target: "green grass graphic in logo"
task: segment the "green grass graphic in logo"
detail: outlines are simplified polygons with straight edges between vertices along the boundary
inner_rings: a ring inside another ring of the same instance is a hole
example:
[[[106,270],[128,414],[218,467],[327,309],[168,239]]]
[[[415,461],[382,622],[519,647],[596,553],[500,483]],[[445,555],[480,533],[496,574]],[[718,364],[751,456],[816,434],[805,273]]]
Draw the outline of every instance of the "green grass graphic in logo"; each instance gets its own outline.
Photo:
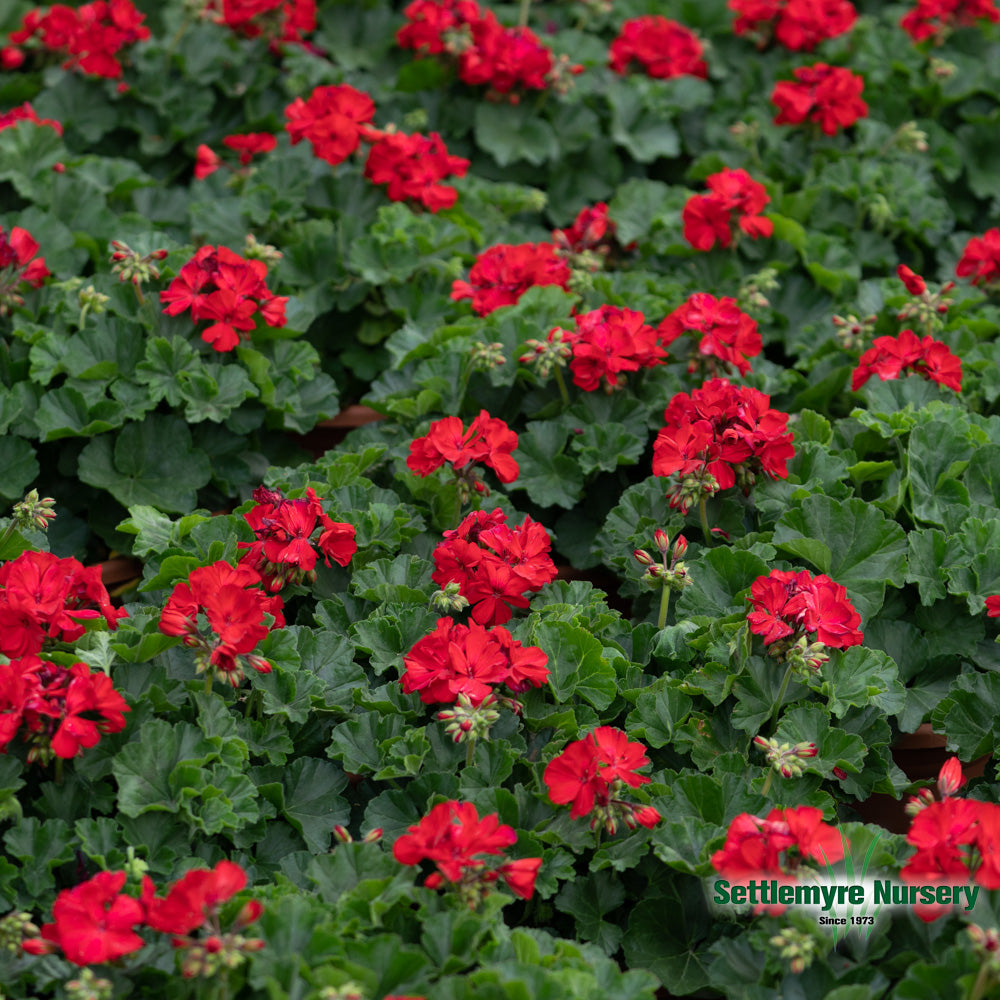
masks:
[[[873,930],[881,908],[881,904],[874,906],[874,911],[869,915],[869,904],[867,900],[859,906],[849,904],[846,914],[848,921],[846,929],[841,932],[840,926],[834,925],[833,930],[834,945],[838,944],[838,938],[845,935],[855,928],[859,935],[867,938]],[[845,875],[847,884],[856,884],[863,881],[866,875],[875,850],[881,838],[882,833],[876,833],[864,856],[860,872],[856,872],[850,843],[841,832],[844,851]],[[837,875],[833,865],[826,859],[826,867],[832,883],[837,884]]]

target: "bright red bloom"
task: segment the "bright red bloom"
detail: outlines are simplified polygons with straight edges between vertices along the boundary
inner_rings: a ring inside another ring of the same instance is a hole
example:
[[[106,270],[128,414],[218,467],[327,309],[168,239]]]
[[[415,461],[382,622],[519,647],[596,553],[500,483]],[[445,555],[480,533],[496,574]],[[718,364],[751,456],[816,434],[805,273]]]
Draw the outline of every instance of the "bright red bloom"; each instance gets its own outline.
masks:
[[[23,304],[22,294],[25,288],[39,288],[51,273],[46,266],[44,258],[35,256],[39,248],[39,244],[26,229],[15,226],[7,233],[0,226],[0,316],[5,315],[10,308]]]
[[[912,330],[902,330],[898,337],[886,336],[875,338],[873,346],[863,353],[852,375],[852,391],[856,391],[875,374],[883,381],[896,379],[907,370],[921,375],[927,380],[933,381],[952,389],[957,392],[961,391],[962,371],[962,361],[944,344],[927,335],[920,339]]]
[[[250,653],[271,629],[284,627],[283,602],[279,596],[268,596],[260,587],[262,577],[247,565],[231,566],[228,562],[220,561],[191,571],[188,581],[176,584],[161,615],[159,630],[168,635],[183,636],[185,644],[199,650],[197,661],[199,671],[210,669],[222,674],[235,688],[243,678],[244,661],[258,671],[266,674],[272,670],[270,663]],[[203,635],[199,628],[198,618],[201,613],[206,616],[210,631]],[[271,626],[265,622],[269,614],[275,620]]]
[[[494,94],[508,94],[516,90],[546,90],[554,64],[551,50],[542,45],[535,33],[529,28],[522,26],[508,28],[501,25],[492,12],[486,12],[482,18],[470,23],[472,43],[460,53],[458,64],[459,79],[470,85],[487,85]]]
[[[820,42],[847,32],[852,28],[857,16],[854,6],[847,0],[729,0],[728,8],[738,15],[733,24],[734,34],[755,36],[761,48],[773,37],[782,45],[796,51],[812,51]]]
[[[502,306],[515,304],[529,287],[547,285],[555,285],[567,290],[571,272],[566,262],[556,253],[555,245],[548,243],[526,243],[515,245],[500,244],[489,248],[478,256],[469,274],[469,281],[453,281],[451,296],[452,300],[472,299],[473,310],[481,317]]]
[[[602,202],[581,209],[572,225],[564,229],[556,229],[551,233],[557,248],[564,253],[577,255],[587,253],[594,253],[605,257],[610,251],[615,240],[616,224],[608,218],[608,205]]]
[[[53,906],[53,922],[41,927],[41,939],[30,939],[24,943],[24,949],[35,954],[44,954],[56,945],[67,960],[79,966],[87,966],[116,960],[141,948],[146,942],[132,929],[143,922],[144,912],[140,901],[120,893],[128,876],[123,872],[101,872],[72,889],[61,891]]]
[[[604,305],[595,310],[576,316],[576,332],[561,331],[562,341],[572,347],[573,357],[570,363],[574,384],[585,391],[594,391],[602,387],[607,393],[622,387],[626,381],[624,373],[662,364],[667,353],[658,345],[656,330],[645,324],[644,315],[637,311],[610,305]],[[555,330],[549,333],[550,341]]]
[[[141,23],[146,15],[138,11],[130,0],[96,0],[74,9],[59,3],[45,10],[37,8],[24,15],[21,28],[9,34],[9,39],[13,46],[37,46],[65,57],[63,68],[76,69],[88,75],[116,79],[122,76],[122,67],[116,56],[126,46],[150,37],[150,30]],[[10,64],[19,48],[8,51],[4,64]]]
[[[403,11],[408,23],[397,31],[396,40],[401,48],[414,50],[423,55],[437,55],[446,51],[446,35],[457,35],[460,30],[482,19],[484,13],[476,0],[413,0]]]
[[[556,577],[556,568],[549,555],[550,539],[544,527],[527,517],[518,528],[510,528],[501,509],[489,512],[475,511],[466,516],[457,528],[444,532],[444,539],[433,552],[435,570],[431,577],[441,588],[452,582],[459,583],[461,593],[472,605],[472,617],[475,622],[488,626],[505,624],[512,616],[511,607],[528,607],[527,592],[538,590]]]
[[[652,471],[656,476],[668,476],[678,473],[683,477],[694,476],[702,483],[712,476],[718,485],[709,490],[731,488],[739,481],[745,492],[749,490],[760,472],[774,479],[787,477],[787,461],[794,456],[793,435],[787,432],[788,415],[769,407],[770,397],[750,387],[733,386],[727,380],[716,378],[690,394],[680,393],[674,396],[664,413],[667,426],[661,430],[654,444]],[[670,503],[687,511],[694,496],[683,491],[683,481]]]
[[[227,860],[220,860],[212,870],[198,869],[189,871],[170,888],[165,899],[154,898],[151,893],[152,883],[147,880],[144,895],[146,910],[146,923],[156,930],[171,934],[186,935],[202,926],[217,912],[220,905],[246,886],[247,875],[240,866]]]
[[[610,67],[615,73],[625,74],[633,61],[638,62],[650,77],[664,79],[685,75],[707,78],[707,65],[703,58],[703,46],[695,34],[685,26],[659,15],[648,15],[626,21],[609,47]]]
[[[906,264],[899,264],[897,267],[897,275],[903,282],[907,290],[911,295],[920,296],[926,292],[927,287],[923,277],[913,271]]]
[[[221,167],[223,163],[223,159],[206,144],[199,144],[196,151],[196,163],[194,171],[195,179],[201,180],[209,176]]]
[[[825,135],[831,136],[841,129],[848,127],[868,114],[868,105],[860,98],[864,88],[864,78],[844,68],[830,66],[824,63],[817,63],[811,66],[798,67],[794,71],[795,81],[779,81],[775,86],[771,96],[772,103],[778,107],[779,111],[773,123],[797,125],[807,121],[818,123]]]
[[[967,243],[956,269],[956,275],[961,278],[971,276],[972,285],[984,285],[988,287],[1000,284],[1000,228],[991,228],[980,237],[973,237]]]
[[[363,173],[374,183],[387,185],[387,196],[394,201],[411,201],[419,203],[432,212],[453,207],[458,197],[455,188],[439,183],[449,176],[464,177],[470,164],[468,160],[448,153],[439,133],[406,135],[398,132],[387,134],[372,143]]]
[[[929,38],[934,38],[940,42],[954,29],[974,25],[977,20],[986,19],[993,23],[1000,23],[1000,12],[992,0],[917,0],[916,6],[901,19],[900,27],[910,35],[914,42],[919,42]]]
[[[432,861],[438,872],[426,878],[425,885],[436,889],[446,880],[468,890],[483,892],[489,884],[501,877],[520,898],[530,898],[541,859],[524,859],[506,863],[494,870],[487,870],[482,855],[503,855],[505,849],[517,841],[513,828],[500,824],[498,814],[491,814],[480,818],[474,805],[453,800],[437,804],[418,824],[410,826],[393,844],[393,856],[402,864],[415,865],[426,859]],[[470,893],[469,900],[473,906],[477,898]]]
[[[244,166],[250,163],[254,155],[271,151],[277,147],[277,137],[270,133],[248,133],[246,134],[236,134],[225,136],[222,141],[226,147],[238,152],[240,164]]]
[[[707,195],[695,195],[689,198],[683,209],[684,237],[696,250],[711,250],[717,241],[722,247],[729,247],[738,230],[753,239],[773,234],[773,222],[758,213],[771,201],[763,185],[753,180],[745,170],[728,168],[707,178],[706,183],[711,193]]]
[[[864,637],[858,628],[861,618],[848,597],[845,588],[824,575],[814,577],[806,571],[792,571],[772,570],[768,576],[757,578],[751,586],[750,599],[754,609],[747,616],[751,632],[764,637],[765,646],[780,639],[797,634],[815,633],[817,641],[834,648],[845,648],[862,643]]]
[[[267,266],[261,260],[243,258],[225,246],[202,246],[160,294],[160,301],[167,304],[163,311],[172,317],[190,309],[192,321],[213,320],[201,333],[201,338],[219,352],[232,351],[245,338],[240,336],[255,329],[254,315],[259,312],[267,326],[278,327],[284,326],[287,297],[275,296],[266,285]]]
[[[129,616],[125,610],[113,608],[102,582],[99,567],[86,568],[72,557],[62,559],[50,553],[25,551],[15,559],[0,566],[0,654],[16,657],[39,652],[46,637],[72,643],[84,634],[86,620],[103,616],[110,630],[116,630],[118,619]]]
[[[502,419],[491,417],[486,410],[482,410],[466,430],[459,417],[449,417],[433,422],[426,436],[415,439],[411,444],[406,466],[417,475],[425,477],[446,463],[450,464],[453,470],[460,472],[472,463],[483,463],[494,470],[502,483],[514,482],[519,474],[519,466],[510,454],[517,448],[518,437]]]
[[[985,599],[985,604],[988,616],[992,618],[1000,617],[1000,595],[995,595],[989,596]]]
[[[256,506],[244,513],[244,517],[254,531],[256,542],[237,542],[237,548],[249,550],[239,564],[251,568],[262,577],[268,590],[277,591],[289,583],[299,583],[313,573],[319,553],[323,554],[325,565],[329,567],[332,560],[345,567],[357,551],[354,526],[346,523],[333,521],[324,511],[321,503],[311,487],[307,488],[305,497],[293,500],[285,497],[279,492],[260,487],[252,493]],[[320,529],[318,540],[312,541],[318,525]]]
[[[285,127],[290,135],[292,146],[306,138],[312,145],[315,156],[333,165],[339,164],[358,149],[362,138],[366,138],[375,131],[369,125],[375,113],[375,105],[368,95],[345,84],[316,87],[308,99],[297,98],[284,109],[288,121]]]
[[[304,37],[314,31],[316,26],[316,0],[209,0],[206,6],[206,13],[213,14],[215,23],[224,25],[245,37],[254,38],[264,35],[274,42],[294,42],[303,43]]]
[[[68,669],[72,678],[66,691],[62,720],[51,740],[50,746],[56,756],[67,759],[77,756],[82,749],[96,746],[102,734],[119,732],[125,728],[124,713],[130,711],[128,704],[114,688],[110,677],[100,672],[92,673],[87,664],[77,663]]]
[[[752,371],[748,359],[761,354],[762,342],[755,320],[740,309],[732,296],[718,299],[708,293],[695,293],[683,304],[666,317],[656,329],[661,342],[667,347],[686,332],[701,335],[698,347],[689,364],[689,372],[697,371],[700,359],[718,359],[725,366],[734,366],[742,376]],[[715,366],[710,363],[709,370],[714,373]]]
[[[59,135],[63,135],[63,127],[61,123],[55,120],[47,118],[43,119],[39,118],[30,102],[24,103],[0,114],[0,131],[13,127],[20,121],[29,121],[37,125],[51,127]]]
[[[401,680],[405,693],[419,692],[424,704],[454,704],[460,695],[464,695],[477,706],[502,683],[515,694],[532,687],[539,687],[547,681],[549,674],[546,654],[536,646],[525,647],[501,626],[486,630],[474,621],[468,626],[444,617],[438,619],[435,631],[417,641],[404,659],[404,671]]]

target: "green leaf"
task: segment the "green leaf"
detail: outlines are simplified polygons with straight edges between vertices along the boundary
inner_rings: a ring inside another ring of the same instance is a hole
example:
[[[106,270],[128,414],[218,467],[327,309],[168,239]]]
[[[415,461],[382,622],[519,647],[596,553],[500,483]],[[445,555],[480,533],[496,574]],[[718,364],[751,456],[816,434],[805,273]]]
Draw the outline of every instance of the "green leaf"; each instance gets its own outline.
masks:
[[[87,484],[109,491],[122,505],[145,504],[167,511],[187,512],[196,506],[196,491],[210,482],[212,471],[208,456],[202,451],[193,447],[187,424],[177,417],[151,414],[141,423],[130,423],[123,428],[113,444],[109,436],[97,437],[84,447],[78,459],[78,475]]]
[[[565,884],[554,900],[557,909],[574,917],[578,935],[585,940],[595,942],[609,956],[614,954],[620,945],[624,932],[621,926],[604,920],[604,916],[619,907],[625,900],[626,895],[624,885],[611,871],[603,870]]]
[[[389,602],[412,604],[426,604],[435,587],[431,577],[434,570],[431,562],[418,556],[402,554],[392,559],[378,559],[354,573],[351,582],[351,592],[360,598],[382,604]]]
[[[302,834],[310,850],[317,854],[329,851],[333,826],[346,824],[350,818],[350,805],[339,794],[347,786],[347,778],[343,771],[330,762],[310,757],[298,757],[282,771],[282,784],[284,792],[284,814],[295,829]]]
[[[666,687],[654,692],[646,692],[640,695],[635,708],[627,717],[625,727],[630,736],[636,737],[655,749],[671,744],[675,727],[682,724],[693,706],[693,700],[675,687]]]
[[[834,778],[833,769],[837,768],[854,773],[860,773],[867,748],[863,739],[859,736],[834,727],[829,711],[818,705],[806,705],[789,708],[782,717],[774,737],[780,743],[814,743],[817,748],[817,756],[799,761],[804,770],[819,773],[828,778]]]
[[[828,699],[828,706],[831,712],[838,717],[843,717],[851,706],[860,707],[874,703],[885,715],[893,715],[902,710],[905,702],[905,691],[898,677],[898,669],[894,660],[886,653],[861,646],[856,646],[843,651],[823,667],[821,683],[818,688]]]
[[[788,511],[777,523],[772,542],[778,549],[807,558],[816,568],[847,588],[848,595],[864,620],[872,616],[882,607],[886,586],[903,587],[906,575],[906,541],[902,527],[889,519],[878,509],[857,498],[840,501],[821,495],[811,495],[803,500],[798,508]],[[809,541],[820,542],[830,554],[827,561],[824,551],[810,548]]]
[[[12,500],[22,498],[27,488],[38,476],[40,469],[34,448],[25,439],[5,434],[0,440],[0,466],[3,470],[3,474],[0,478],[0,496]],[[2,551],[0,558],[14,558],[8,552]]]
[[[908,532],[907,537],[908,556],[907,561],[906,583],[917,583],[922,605],[930,605],[946,596],[946,582],[947,578],[945,567],[952,552],[952,546],[948,535],[937,529],[919,529]]]
[[[53,871],[74,858],[73,850],[76,840],[66,823],[61,819],[40,820],[36,817],[28,817],[20,820],[18,824],[4,834],[4,842],[12,857],[21,861],[21,879],[32,894],[41,889],[51,889],[55,884]]]
[[[182,399],[181,375],[200,370],[202,363],[198,360],[196,352],[185,339],[176,336],[168,340],[163,337],[154,337],[147,342],[144,360],[138,363],[135,370],[136,380],[147,387],[152,398],[157,401],[164,399],[173,406],[179,405]]]
[[[617,682],[615,669],[603,659],[603,644],[585,629],[564,621],[537,620],[532,622],[530,629],[531,643],[540,647],[548,655],[549,681],[558,702],[565,702],[575,695],[583,698],[600,711],[608,707],[617,695]]]
[[[526,432],[519,435],[518,447],[513,455],[521,467],[518,479],[509,487],[513,490],[526,490],[532,501],[544,507],[555,506],[570,508],[575,507],[583,488],[584,478],[579,463],[563,453],[569,431],[562,420],[528,422]]]
[[[68,385],[45,392],[34,417],[43,442],[73,436],[91,437],[120,426],[124,413],[124,406],[116,400],[102,400],[92,406],[88,405],[82,393]]]
[[[956,753],[962,760],[970,761],[987,753],[992,753],[1000,737],[1000,673],[965,673],[955,679],[949,692],[932,713],[932,725],[935,731],[947,733],[949,751]]]
[[[696,565],[688,571],[693,584],[683,590],[677,604],[679,614],[686,617],[697,615],[724,616],[737,611],[744,612],[749,608],[742,596],[757,578],[768,575],[770,568],[758,555],[746,550],[737,550],[727,547],[719,547],[703,552]]]
[[[537,167],[548,161],[553,161],[559,156],[559,143],[555,132],[549,122],[538,116],[530,101],[515,105],[504,102],[479,101],[476,105],[474,121],[474,131],[476,143],[493,157],[499,166],[504,167],[518,160],[524,160]]]

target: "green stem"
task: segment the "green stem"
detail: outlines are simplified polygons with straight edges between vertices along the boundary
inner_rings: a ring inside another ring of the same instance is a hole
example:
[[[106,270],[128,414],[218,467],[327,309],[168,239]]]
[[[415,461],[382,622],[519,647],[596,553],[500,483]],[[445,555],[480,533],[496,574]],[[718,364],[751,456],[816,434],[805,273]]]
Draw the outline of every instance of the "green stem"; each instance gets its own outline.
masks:
[[[531,0],[521,0],[518,21],[518,27],[525,27],[528,25],[530,10]]]
[[[213,683],[213,677],[212,672],[209,668],[206,672],[204,690],[204,694],[209,695],[212,693]]]
[[[968,1000],[981,1000],[985,993],[987,988],[989,978],[989,974],[986,963],[983,962],[968,998]]]
[[[146,301],[142,291],[139,285],[133,283],[133,287],[139,306],[141,307],[145,306]]]
[[[64,778],[64,759],[61,757],[55,757],[55,781],[57,785],[62,785]]]
[[[6,543],[14,533],[16,523],[13,516],[0,537],[0,548],[1,550]]]
[[[778,718],[783,701],[792,676],[793,669],[790,664],[786,669],[778,695],[776,699],[772,713],[771,722],[771,732],[773,733],[776,727]]]
[[[472,738],[467,740],[466,761],[466,766],[469,767],[473,766],[474,762],[474,756],[476,744],[476,740]]]
[[[707,498],[703,494],[699,499],[699,515],[705,543],[707,547],[713,546],[711,530],[708,523],[707,510]]]
[[[671,591],[670,587],[665,584],[662,587],[657,626],[658,629],[662,629],[665,627],[668,614]]]
[[[771,786],[774,773],[773,767],[768,766],[768,773],[761,791],[761,794],[766,797]]]
[[[560,393],[562,399],[565,406],[569,406],[571,402],[565,381],[560,367],[556,365],[553,370]]]

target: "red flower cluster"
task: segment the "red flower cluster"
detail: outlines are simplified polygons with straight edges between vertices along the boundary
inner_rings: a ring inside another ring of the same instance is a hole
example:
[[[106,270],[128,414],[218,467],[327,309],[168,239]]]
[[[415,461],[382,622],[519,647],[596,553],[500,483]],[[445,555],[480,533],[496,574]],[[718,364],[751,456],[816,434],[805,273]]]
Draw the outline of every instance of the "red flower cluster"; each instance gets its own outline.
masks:
[[[356,552],[355,529],[351,524],[333,521],[325,512],[314,490],[308,487],[304,498],[288,499],[279,492],[262,487],[253,490],[254,507],[244,513],[244,518],[254,531],[256,542],[238,542],[238,548],[249,550],[239,564],[251,569],[263,579],[266,589],[275,592],[290,583],[299,583],[304,579],[315,580],[315,566],[320,552],[329,568],[332,560],[341,566],[346,566]],[[318,525],[319,537],[313,540]]]
[[[972,285],[984,285],[988,288],[1000,285],[1000,228],[991,228],[980,237],[973,237],[967,243],[956,269],[956,275],[961,278],[971,276]]]
[[[244,663],[261,673],[270,673],[272,668],[269,662],[251,652],[272,628],[284,628],[283,601],[279,596],[268,596],[260,586],[263,582],[261,576],[247,565],[232,566],[226,562],[220,561],[192,571],[187,582],[176,585],[161,615],[159,630],[167,635],[182,636],[185,644],[198,650],[196,661],[198,672],[207,671],[210,677],[221,674],[236,688],[244,676]],[[204,635],[199,626],[198,617],[205,615],[210,631]],[[273,618],[273,624],[267,624],[267,615]]]
[[[314,31],[316,26],[316,0],[209,0],[204,11],[218,24],[224,25],[245,37],[254,38],[264,35],[274,42],[303,42],[305,36]]]
[[[458,198],[457,189],[439,182],[450,176],[464,177],[470,164],[469,160],[449,154],[439,133],[407,135],[399,132],[386,134],[371,145],[363,174],[375,184],[387,185],[387,194],[391,201],[413,201],[433,212],[452,207]]]
[[[795,81],[777,81],[770,100],[780,110],[773,123],[797,125],[807,121],[818,123],[825,135],[832,136],[839,130],[850,126],[868,114],[868,106],[861,96],[864,89],[864,78],[845,68],[818,63],[811,66],[798,67],[794,71]]]
[[[760,471],[774,479],[787,477],[787,461],[794,456],[793,435],[786,432],[788,415],[769,407],[770,397],[751,387],[737,387],[717,377],[689,395],[683,392],[675,395],[665,411],[666,427],[660,431],[654,445],[652,472],[659,477],[679,473],[683,478],[670,503],[685,512],[699,495],[733,487],[737,482],[747,491]]]
[[[852,375],[852,390],[856,391],[875,374],[883,381],[896,379],[906,370],[920,374],[926,379],[947,387],[957,392],[961,391],[962,371],[962,360],[952,353],[946,344],[935,340],[929,335],[920,338],[910,329],[900,331],[898,337],[886,336],[875,338],[873,346],[863,353]]]
[[[662,364],[667,352],[659,345],[656,330],[646,324],[642,312],[610,305],[575,316],[576,332],[555,329],[549,333],[548,342],[558,339],[572,349],[572,360],[570,364],[574,384],[585,391],[591,392],[603,387],[608,394],[624,386],[627,380],[624,373]]]
[[[609,53],[611,70],[624,76],[633,61],[638,62],[650,77],[664,79],[686,75],[707,78],[707,65],[703,58],[703,46],[695,34],[685,26],[660,15],[649,15],[625,21],[618,35],[611,43]]]
[[[226,147],[239,153],[239,162],[242,167],[248,166],[256,154],[272,151],[277,146],[277,137],[269,133],[249,133],[225,136],[222,141]],[[201,180],[218,170],[225,162],[208,145],[200,144],[197,148],[194,174],[195,178]]]
[[[901,19],[900,27],[910,35],[914,42],[919,42],[929,38],[935,38],[939,43],[951,31],[957,28],[971,26],[978,20],[986,18],[993,23],[1000,22],[1000,12],[992,0],[917,0],[916,6]]]
[[[564,229],[556,229],[551,233],[557,249],[565,255],[595,254],[601,257],[608,257],[615,241],[616,224],[608,218],[608,205],[602,202],[581,209],[572,225]]]
[[[285,127],[293,146],[306,139],[311,143],[315,156],[333,165],[339,164],[358,149],[362,139],[377,136],[378,132],[370,125],[375,113],[375,104],[368,95],[346,84],[317,86],[306,100],[298,97],[284,109],[288,121]]]
[[[452,416],[433,422],[427,434],[411,442],[407,466],[415,475],[426,477],[447,462],[458,475],[472,463],[482,463],[494,470],[502,483],[511,483],[518,477],[519,467],[511,454],[518,446],[518,436],[502,419],[493,417],[482,409],[466,430],[460,418]],[[484,490],[482,483],[478,483],[479,492]]]
[[[401,680],[405,693],[419,692],[421,701],[427,704],[454,704],[463,694],[474,707],[487,699],[499,685],[505,685],[510,692],[517,694],[531,687],[540,687],[548,680],[547,656],[539,647],[523,645],[501,626],[487,629],[473,622],[469,625],[454,622],[450,617],[438,618],[435,631],[417,641],[404,659],[404,671]]]
[[[550,798],[556,804],[572,803],[570,816],[574,819],[592,814],[591,829],[604,826],[609,834],[615,834],[619,818],[632,830],[637,824],[650,828],[660,820],[660,814],[652,806],[637,806],[621,799],[624,785],[633,788],[649,782],[651,778],[638,774],[638,769],[650,764],[643,744],[629,741],[624,731],[608,726],[600,726],[583,739],[571,742],[546,767],[543,778]]]
[[[751,586],[750,600],[754,609],[746,615],[751,632],[763,637],[766,646],[787,638],[795,639],[814,632],[817,641],[829,647],[842,649],[863,643],[863,635],[858,628],[862,618],[848,598],[846,588],[824,575],[813,576],[807,571],[792,571],[772,570],[768,576],[758,577]]]
[[[730,880],[777,879],[783,882],[795,881],[795,874],[802,860],[809,860],[823,865],[841,860],[845,853],[842,836],[838,830],[822,821],[822,810],[807,805],[787,809],[775,808],[764,819],[745,813],[736,816],[730,824],[724,846],[713,854],[711,862],[716,871]],[[786,908],[780,905],[762,905],[758,909],[777,915]]]
[[[483,10],[475,0],[415,0],[403,10],[408,23],[397,31],[396,38],[399,45],[425,55],[447,55],[456,59],[460,81],[474,86],[487,85],[490,96],[509,95],[510,103],[517,103],[521,92],[529,90],[544,90],[567,70],[572,73],[580,72],[582,67],[564,67],[565,60],[557,62],[532,30],[523,26],[510,28],[502,26],[492,12]]]
[[[160,292],[160,301],[167,304],[163,312],[175,317],[189,308],[193,322],[208,320],[213,321],[201,332],[201,338],[219,352],[231,351],[237,347],[243,334],[249,334],[256,326],[254,315],[258,312],[269,327],[281,327],[285,322],[285,307],[288,297],[276,296],[266,286],[267,266],[261,260],[247,260],[227,247],[207,245],[200,248],[182,268],[166,290]]]
[[[457,581],[461,593],[472,605],[472,617],[475,622],[488,626],[503,624],[511,618],[513,607],[527,608],[529,601],[525,593],[538,590],[556,577],[556,568],[549,555],[550,539],[544,527],[527,516],[520,526],[512,529],[506,522],[506,516],[499,508],[489,512],[475,511],[466,516],[457,528],[444,532],[444,539],[433,552],[435,570],[431,578],[441,587]]]
[[[513,828],[500,824],[498,814],[490,814],[480,819],[474,805],[453,800],[437,804],[418,824],[408,827],[407,833],[399,837],[393,845],[393,855],[401,864],[415,865],[424,860],[432,861],[438,870],[426,878],[424,884],[428,888],[439,888],[446,882],[451,883],[472,908],[488,893],[490,885],[501,879],[520,898],[527,899],[532,896],[542,858],[527,858],[506,862],[494,869],[488,869],[482,855],[502,856],[506,848],[513,845],[517,838]]]
[[[995,595],[985,598],[985,604],[987,612],[987,616],[993,618],[1000,617],[1000,595]]]
[[[20,28],[8,35],[11,45],[0,52],[0,65],[6,69],[17,68],[26,58],[25,49],[38,48],[64,56],[63,68],[77,69],[86,74],[118,80],[123,74],[122,66],[116,57],[123,47],[150,37],[150,30],[141,23],[146,16],[135,8],[131,0],[97,0],[74,9],[60,3],[46,9],[36,8],[25,15]]]
[[[713,249],[717,241],[723,248],[728,248],[740,231],[753,239],[770,236],[773,231],[773,222],[759,214],[770,199],[763,185],[753,180],[745,170],[728,168],[707,178],[706,183],[711,193],[707,195],[695,195],[689,198],[682,211],[685,239],[696,249],[705,251]]]
[[[455,280],[452,284],[451,300],[472,299],[472,306],[477,315],[484,316],[502,306],[515,304],[528,289],[535,286],[552,285],[567,289],[572,272],[552,243],[525,243],[516,245],[499,244],[489,248],[479,255],[470,272],[468,281]]]
[[[40,126],[49,126],[59,135],[63,135],[63,127],[61,123],[52,119],[40,119],[29,101],[0,114],[0,131],[13,127],[20,121],[29,121]]]
[[[113,961],[142,948],[146,942],[134,929],[143,925],[174,936],[173,946],[189,948],[189,957],[182,968],[185,977],[209,973],[207,955],[228,959],[227,964],[238,963],[237,953],[260,950],[264,942],[228,933],[222,936],[218,916],[219,906],[246,885],[246,875],[241,867],[224,859],[212,870],[191,870],[169,888],[166,898],[156,898],[156,887],[147,875],[143,880],[142,895],[137,899],[122,892],[128,873],[104,871],[71,889],[61,891],[53,906],[53,922],[41,927],[41,936],[23,942],[24,950],[37,956],[61,951],[65,959],[81,967]],[[259,917],[264,910],[257,901],[250,901],[235,919],[232,930],[240,930]],[[187,935],[203,926],[212,933],[199,943]]]
[[[129,616],[125,610],[113,608],[98,567],[85,568],[73,557],[60,558],[48,552],[25,551],[15,559],[0,566],[0,653],[11,658],[40,653],[47,638],[72,644],[84,634],[86,621],[102,616],[111,630],[116,629],[118,620]]]
[[[728,8],[738,15],[733,24],[735,34],[755,36],[761,48],[773,37],[782,45],[796,51],[811,51],[822,41],[835,37],[850,30],[858,16],[850,0],[729,0]]]
[[[76,663],[69,667],[43,660],[33,655],[25,655],[0,665],[0,752],[5,752],[19,730],[23,730],[22,737],[33,744],[28,753],[29,761],[40,760],[45,763],[53,755],[67,760],[77,756],[83,748],[90,748],[98,744],[101,734],[120,732],[125,726],[124,712],[130,711],[128,704],[114,688],[110,677],[100,671],[93,673],[85,663]]]
[[[708,293],[695,293],[681,306],[668,315],[658,326],[657,333],[662,343],[667,347],[685,333],[700,335],[700,342],[690,361],[688,371],[694,373],[702,363],[710,374],[715,374],[715,360],[721,361],[724,369],[732,366],[743,376],[752,371],[748,359],[761,354],[762,342],[755,320],[740,309],[732,296],[718,299]]]
[[[50,274],[43,257],[34,258],[40,246],[27,230],[16,226],[7,233],[0,226],[0,316],[5,315],[12,308],[23,304],[22,287],[38,288]]]

